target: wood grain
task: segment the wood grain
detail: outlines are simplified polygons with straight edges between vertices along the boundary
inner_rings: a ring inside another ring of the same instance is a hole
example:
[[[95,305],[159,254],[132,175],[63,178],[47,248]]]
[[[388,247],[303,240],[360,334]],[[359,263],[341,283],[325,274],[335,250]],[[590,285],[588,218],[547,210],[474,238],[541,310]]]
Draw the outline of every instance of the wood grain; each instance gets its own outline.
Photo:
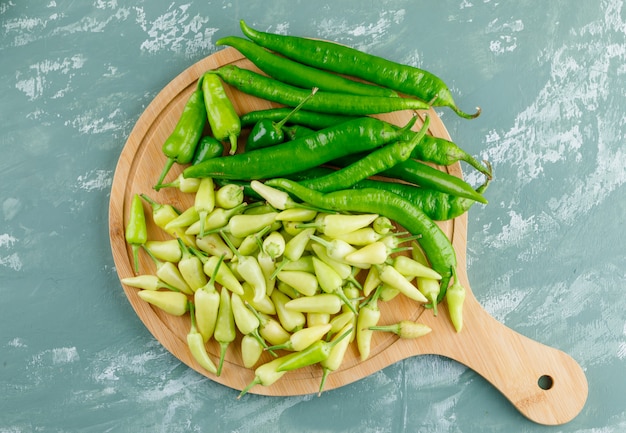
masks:
[[[490,382],[525,416],[538,423],[551,425],[562,424],[574,418],[583,407],[587,396],[587,382],[581,367],[567,354],[524,337],[493,319],[480,305],[473,295],[466,272],[467,215],[439,224],[455,246],[459,263],[458,276],[468,291],[464,314],[465,322],[463,331],[457,334],[450,323],[445,306],[440,309],[437,317],[416,303],[400,296],[389,302],[381,303],[382,316],[381,323],[392,323],[400,319],[419,320],[432,328],[433,332],[417,340],[402,340],[389,333],[374,333],[372,356],[364,362],[359,361],[356,346],[352,345],[340,370],[329,375],[325,388],[326,392],[361,379],[402,359],[422,354],[442,355],[466,365]],[[124,234],[130,202],[134,193],[145,193],[158,202],[171,204],[182,210],[192,204],[193,197],[168,188],[155,192],[152,188],[165,162],[160,146],[174,127],[185,103],[203,72],[227,64],[233,64],[250,69],[257,69],[235,49],[227,48],[196,63],[176,77],[156,96],[135,125],[120,156],[113,181],[109,210],[110,241],[117,272],[120,278],[133,276],[132,254],[125,241]],[[254,371],[242,366],[239,340],[230,345],[222,374],[218,377],[206,372],[193,360],[186,346],[186,335],[190,327],[189,316],[173,317],[152,307],[137,296],[137,289],[122,285],[124,291],[139,318],[162,345],[185,364],[218,383],[241,391],[254,377]],[[270,387],[255,386],[250,392],[266,395],[285,396],[317,393],[322,369],[314,366],[289,373]],[[240,114],[277,105],[227,88],[228,94]],[[430,110],[431,122],[429,132],[433,135],[450,139],[448,132],[434,111]],[[406,123],[412,114],[408,111],[376,116],[399,125]],[[140,263],[141,273],[152,273],[155,267],[146,255],[142,253]],[[150,239],[167,239],[166,235],[148,219]],[[438,167],[458,176],[462,176],[459,163],[449,167]],[[218,359],[218,345],[209,341],[208,350],[213,359]],[[174,179],[183,168],[175,166],[167,176]],[[261,362],[270,358],[265,354]]]

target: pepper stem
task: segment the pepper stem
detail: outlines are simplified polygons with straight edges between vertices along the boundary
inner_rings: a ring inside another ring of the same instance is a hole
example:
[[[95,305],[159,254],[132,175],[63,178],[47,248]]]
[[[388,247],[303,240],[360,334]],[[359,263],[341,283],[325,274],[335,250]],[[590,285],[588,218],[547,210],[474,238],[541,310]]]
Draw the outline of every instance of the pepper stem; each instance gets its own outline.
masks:
[[[327,378],[331,371],[332,370],[326,367],[323,367],[323,375],[320,382],[320,385],[317,396],[320,397],[323,391],[325,384]]]
[[[257,376],[255,376],[255,377],[240,393],[237,397],[238,400],[244,395],[253,387],[256,385],[261,383],[261,379]]]
[[[168,158],[166,163],[164,167],[156,184],[153,188],[157,191],[161,189],[163,186],[162,182],[169,171],[175,162],[175,158]]]
[[[320,88],[314,87],[313,87],[311,93],[305,98],[290,112],[280,121],[278,123],[274,123],[277,130],[281,129],[295,113],[301,109],[303,105],[315,95],[319,89]]]

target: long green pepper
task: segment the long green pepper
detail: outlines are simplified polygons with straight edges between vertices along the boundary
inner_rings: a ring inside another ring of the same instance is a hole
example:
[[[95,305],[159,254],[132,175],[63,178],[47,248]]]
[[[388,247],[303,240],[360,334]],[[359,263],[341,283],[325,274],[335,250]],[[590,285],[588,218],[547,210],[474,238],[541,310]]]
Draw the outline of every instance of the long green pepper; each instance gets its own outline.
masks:
[[[328,162],[344,156],[376,148],[401,137],[405,128],[399,130],[388,123],[374,118],[362,117],[328,128],[319,131],[312,135],[308,136],[276,146],[260,149],[231,156],[214,158],[200,164],[186,168],[182,174],[186,177],[209,177],[245,180],[262,179],[277,177],[299,172]]]
[[[364,115],[386,113],[404,110],[427,110],[431,107],[424,100],[394,97],[353,95],[319,91],[314,99],[310,100],[302,107],[307,110],[332,114]],[[213,71],[228,84],[247,94],[285,105],[294,107],[308,95],[308,91],[282,82],[249,70],[241,68],[235,65],[225,65]]]
[[[231,101],[227,95],[219,77],[211,71],[204,74],[201,79],[201,83],[206,110],[206,114],[214,137],[220,141],[229,140],[230,144],[229,154],[234,154],[237,149],[237,140],[241,130],[241,123],[238,115]]]
[[[167,161],[154,188],[155,190],[159,190],[162,186],[162,182],[174,163],[185,164],[190,163],[194,156],[196,148],[201,137],[207,120],[207,114],[202,87],[202,81],[198,82],[197,87],[187,100],[182,113],[174,129],[162,145],[162,152],[167,157]]]
[[[131,203],[128,223],[125,232],[125,237],[126,241],[131,247],[133,255],[133,260],[135,273],[139,272],[138,253],[139,249],[147,242],[148,238],[145,215],[141,198],[138,194],[134,194]]]
[[[461,117],[471,119],[477,117],[480,113],[480,108],[473,114],[463,112],[455,104],[451,93],[445,83],[437,76],[425,70],[398,63],[332,42],[316,40],[293,36],[267,33],[258,31],[249,27],[241,19],[240,24],[243,33],[257,44],[297,61],[311,66],[354,77],[416,97],[435,106],[448,106]]]
[[[216,42],[216,46],[227,45],[236,49],[261,70],[270,76],[276,79],[291,85],[303,88],[319,87],[323,91],[352,94],[392,97],[398,97],[397,93],[393,90],[356,81],[293,61],[289,59],[270,52],[255,43],[243,38],[233,36],[229,36],[220,39]]]

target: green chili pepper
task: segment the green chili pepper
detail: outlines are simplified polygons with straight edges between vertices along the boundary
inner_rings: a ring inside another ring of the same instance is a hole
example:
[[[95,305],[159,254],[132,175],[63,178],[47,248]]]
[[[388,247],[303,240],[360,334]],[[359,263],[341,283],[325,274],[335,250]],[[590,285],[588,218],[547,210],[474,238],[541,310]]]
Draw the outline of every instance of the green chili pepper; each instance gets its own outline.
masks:
[[[181,239],[177,238],[179,242],[182,254],[182,258],[178,263],[178,268],[183,278],[192,291],[194,292],[207,284],[207,280],[206,275],[203,269],[203,264],[199,257],[192,253],[187,246],[183,243]]]
[[[199,236],[203,237],[205,233],[204,228],[204,222],[207,216],[215,207],[215,192],[213,179],[209,177],[205,177],[201,179],[198,191],[195,196],[194,209],[197,211],[200,222],[200,231]]]
[[[295,332],[290,336],[289,340],[282,344],[268,347],[267,350],[280,350],[282,349],[292,351],[301,351],[305,349],[315,342],[320,340],[328,333],[332,326],[329,323],[320,325],[304,328]]]
[[[478,160],[469,154],[455,143],[451,141],[442,138],[426,135],[421,142],[421,145],[414,148],[411,157],[424,162],[430,162],[437,165],[449,166],[462,160],[483,174],[489,179],[493,177],[492,169],[489,163],[485,161],[485,164],[481,164]]]
[[[166,288],[171,290],[176,291],[177,289],[168,284],[161,280],[155,275],[144,274],[146,275],[139,275],[134,277],[130,277],[121,279],[122,283],[132,287],[148,290],[156,291],[162,288]]]
[[[303,186],[323,192],[334,191],[351,187],[359,181],[384,171],[393,167],[398,163],[406,161],[410,156],[413,149],[419,145],[428,128],[430,120],[429,116],[426,116],[424,123],[419,133],[412,136],[411,140],[393,142],[371,152],[362,158],[342,168],[327,175],[317,178],[302,182]],[[415,121],[416,117],[415,115],[412,120]]]
[[[178,262],[181,257],[181,251],[177,239],[170,239],[162,241],[152,240],[148,240],[144,245],[154,256],[163,261]]]
[[[399,255],[393,258],[392,266],[399,272],[406,277],[417,277],[428,278],[436,280],[441,280],[441,275],[428,266],[421,263],[416,260],[403,255]]]
[[[380,295],[380,286],[379,286],[369,300],[365,304],[360,307],[357,319],[356,336],[357,346],[360,356],[361,361],[365,361],[369,357],[371,350],[371,341],[373,332],[369,328],[376,325],[380,319],[381,313],[378,304],[378,299]]]
[[[377,241],[364,246],[349,254],[344,259],[347,263],[365,264],[380,264],[385,263],[393,251],[389,249],[385,243],[381,241]]]
[[[430,218],[437,221],[451,220],[465,213],[477,202],[472,199],[450,194],[427,188],[419,187],[404,183],[379,180],[364,179],[356,184],[354,188],[370,188],[383,189],[396,194],[411,202],[425,213]],[[487,188],[490,181],[487,177],[483,183],[475,190],[477,194],[483,195]]]
[[[402,320],[392,325],[370,326],[368,330],[377,331],[390,332],[394,333],[403,339],[412,339],[421,337],[431,332],[431,328],[424,324],[407,320]]]
[[[264,386],[269,386],[273,384],[283,376],[286,372],[277,370],[281,365],[284,359],[280,358],[277,358],[264,364],[263,364],[256,368],[254,378],[240,393],[237,398],[238,400],[249,391],[253,387],[258,384]]]
[[[315,271],[315,275],[323,292],[329,294],[333,294],[340,298],[345,305],[352,310],[355,315],[359,314],[354,306],[346,296],[343,290],[343,279],[331,266],[319,259],[314,257],[313,259],[313,263]]]
[[[229,260],[233,258],[234,254],[229,247],[224,241],[220,235],[216,233],[211,233],[201,237],[196,238],[196,244],[199,249],[213,256],[224,256],[224,260]]]
[[[296,203],[290,198],[288,194],[283,191],[270,187],[256,180],[252,180],[250,183],[250,187],[263,199],[272,207],[278,210],[284,210],[295,207]]]
[[[363,227],[363,228],[352,231],[348,233],[340,234],[334,236],[335,239],[342,241],[354,246],[364,246],[377,241],[381,239],[382,235],[378,233],[371,227]]]
[[[318,280],[315,275],[304,271],[286,271],[282,270],[277,273],[276,278],[292,287],[301,294],[305,296],[312,296],[316,294],[318,290]]]
[[[384,175],[418,185],[422,187],[431,189],[457,196],[471,199],[484,204],[488,203],[487,199],[481,194],[476,192],[469,184],[462,179],[434,168],[424,163],[412,159],[408,159],[381,173]]]
[[[264,349],[263,345],[252,335],[244,335],[241,340],[241,350],[242,362],[245,368],[252,368],[258,361],[263,353]]]
[[[218,256],[210,256],[204,266],[204,271],[207,275],[211,275],[215,274],[213,278],[220,284],[232,292],[242,296],[244,293],[243,287],[226,263],[222,263],[224,256],[216,257]]]
[[[213,211],[209,212],[204,220],[204,226],[205,234],[221,228],[225,227],[232,216],[243,212],[247,208],[248,204],[244,202],[230,209],[226,209],[221,207],[215,207]],[[200,218],[198,221],[187,228],[185,232],[188,235],[200,235]]]
[[[205,285],[194,292],[195,314],[194,318],[197,323],[197,327],[205,342],[209,340],[213,335],[217,320],[220,302],[220,294],[216,291],[215,283],[217,280],[218,271],[225,265],[223,262],[223,256],[217,258],[218,262],[216,266],[212,269],[211,276]]]
[[[181,115],[173,131],[163,144],[162,149],[163,154],[167,157],[167,161],[154,188],[155,190],[159,190],[165,177],[175,162],[181,164],[186,164],[192,161],[197,145],[202,135],[207,118],[207,114],[203,97],[203,92],[199,81],[197,87],[188,99]]]
[[[404,181],[414,185],[452,195],[467,198],[487,205],[487,199],[475,190],[464,180],[455,176],[432,167],[419,161],[412,159],[408,159],[380,173],[382,175],[390,178]],[[351,164],[365,156],[366,152],[359,154],[354,154],[333,160],[332,163],[340,167],[344,167]]]
[[[306,224],[302,224],[301,227],[314,227],[323,234],[333,238],[337,236],[343,235],[368,226],[379,216],[378,213],[371,212],[362,214],[319,214],[314,223]],[[275,181],[269,181],[265,184],[273,183]],[[301,188],[309,189],[299,184]],[[275,183],[280,183],[280,180]],[[286,181],[290,183],[291,181]]]
[[[230,36],[217,40],[216,45],[227,45],[235,48],[265,73],[280,81],[302,88],[309,88],[313,86],[319,86],[322,90],[338,93],[384,96],[389,97],[398,97],[397,93],[392,90],[352,80],[314,68],[305,65],[271,53],[253,42],[234,36]]]
[[[237,271],[238,273],[244,281],[251,285],[254,294],[253,297],[254,301],[259,302],[267,295],[267,290],[265,277],[261,268],[255,256],[248,256],[239,254],[227,237],[223,237],[223,238],[235,255],[237,259]]]
[[[440,290],[439,281],[435,279],[431,278],[421,277],[416,277],[416,284],[418,289],[430,302],[430,307],[432,307],[434,316],[437,316],[438,313],[437,308],[437,301]]]
[[[333,114],[362,115],[378,114],[406,110],[428,110],[431,106],[421,99],[377,96],[370,96],[343,94],[339,98],[336,93],[319,91],[316,96],[305,104],[304,108],[311,111]],[[218,74],[223,81],[244,93],[267,100],[289,106],[294,107],[309,94],[306,90],[290,85],[247,69],[243,69],[231,64],[220,67],[211,73]]]
[[[198,363],[202,367],[213,374],[217,374],[217,369],[215,365],[208,355],[203,337],[196,327],[196,324],[193,303],[189,302],[189,308],[191,319],[191,327],[189,332],[187,335],[187,343],[193,357]]]
[[[282,211],[276,216],[276,220],[279,221],[304,222],[313,220],[317,214],[316,210],[300,208],[290,208]]]
[[[319,326],[320,325],[330,324],[331,314],[336,314],[323,311],[321,312],[306,312],[307,322],[307,327]]]
[[[243,187],[239,185],[234,184],[230,183],[222,186],[215,192],[215,205],[226,210],[234,208],[242,204],[244,199]]]
[[[434,270],[442,275],[440,299],[444,296],[452,274],[452,269],[456,269],[456,254],[450,240],[436,223],[425,215],[422,211],[401,197],[383,190],[364,189],[356,190],[345,190],[324,194],[305,188],[295,182],[284,179],[273,179],[266,182],[271,186],[282,188],[286,191],[295,195],[302,200],[316,207],[335,211],[372,212],[378,212],[396,222],[414,235],[421,235],[418,241]]]
[[[228,346],[236,339],[236,332],[234,319],[231,302],[230,292],[223,286],[220,292],[220,301],[217,319],[213,336],[220,346],[220,357],[216,375],[220,376],[222,369],[225,356]]]
[[[302,328],[306,322],[306,316],[301,312],[293,311],[286,308],[286,303],[292,299],[279,290],[274,290],[270,296],[275,306],[277,315],[280,323],[285,330],[289,332],[294,332]]]
[[[301,109],[291,116],[291,121],[295,124],[315,130],[324,129],[355,118],[354,116],[328,114],[309,111]],[[279,121],[293,110],[287,107],[275,108],[260,110],[254,110],[246,113],[241,116],[242,127],[246,127],[254,125],[260,120],[267,119],[265,120]]]
[[[236,237],[244,239],[247,236],[255,234],[274,223],[278,212],[271,212],[263,214],[236,214],[231,217],[227,225],[219,230],[221,232],[226,232],[231,234]]]
[[[457,333],[462,331],[463,325],[463,306],[466,296],[466,290],[459,282],[455,271],[453,284],[447,289],[445,296],[451,321]]]
[[[271,345],[277,345],[285,343],[290,338],[290,333],[285,330],[280,323],[272,317],[257,311],[254,307],[247,303],[246,306],[258,317],[260,322],[259,333],[264,340]]]
[[[479,107],[474,115],[463,112],[456,105],[449,89],[441,79],[428,71],[407,65],[401,64],[348,47],[331,42],[284,35],[265,33],[252,29],[241,19],[240,24],[244,34],[259,45],[299,62],[318,68],[327,70],[337,73],[360,78],[368,82],[392,89],[405,94],[415,96],[435,106],[448,106],[461,117],[470,119],[477,117],[480,113]]]
[[[231,299],[232,311],[236,326],[240,333],[245,336],[251,336],[256,339],[263,348],[269,348],[260,335],[258,330],[260,326],[260,321],[256,315],[248,308],[247,308],[243,299],[238,295],[232,292]]]
[[[155,224],[162,229],[175,238],[180,237],[188,246],[195,246],[195,238],[186,234],[184,229],[180,228],[174,228],[170,230],[166,230],[165,228],[168,223],[179,216],[179,214],[174,207],[168,204],[162,204],[153,200],[145,194],[141,194],[142,198],[152,206],[152,218]]]
[[[328,255],[325,248],[321,244],[313,243],[311,247],[316,257],[330,267],[341,277],[342,281],[348,281],[355,285],[356,287],[361,288],[361,284],[356,279],[353,274],[353,270],[352,266],[342,261],[336,260]]]
[[[191,165],[195,165],[205,161],[212,158],[217,157],[222,155],[224,151],[224,147],[223,143],[218,140],[214,137],[210,136],[205,136],[199,142],[195,151],[194,156],[191,162]]]
[[[229,154],[234,154],[237,149],[237,140],[241,130],[241,124],[237,113],[232,103],[228,97],[220,78],[211,71],[204,74],[201,79],[201,84],[204,96],[204,102],[206,109],[206,113],[211,129],[213,136],[220,141],[229,140],[230,144]]]
[[[173,232],[173,229],[181,228],[185,229],[199,220],[199,216],[197,211],[195,207],[191,206],[185,210],[175,218],[166,224],[164,228],[166,232]]]
[[[184,293],[180,292],[167,290],[165,291],[140,290],[137,294],[141,299],[157,307],[167,313],[176,316],[182,316],[188,311],[188,298]]]
[[[127,243],[131,246],[133,257],[134,269],[136,273],[139,271],[138,254],[139,249],[147,242],[148,238],[146,222],[143,205],[141,198],[138,194],[134,194],[131,203],[128,223],[125,232],[125,238]]]
[[[257,260],[265,278],[266,282],[266,295],[270,296],[275,288],[276,282],[275,278],[271,278],[273,274],[276,269],[276,264],[275,260],[268,254],[265,251],[261,250],[257,253]]]
[[[242,285],[244,289],[244,293],[242,296],[243,300],[257,311],[264,314],[272,316],[276,315],[276,308],[271,299],[267,294],[260,299],[256,300],[254,298],[255,293],[253,287],[249,283],[244,281]]]
[[[167,183],[161,184],[159,189],[166,188],[175,188],[179,189],[182,193],[193,193],[197,192],[199,184],[199,180],[197,179],[186,178],[180,173],[175,180]]]
[[[290,120],[294,113],[298,112],[307,101],[317,93],[318,89],[317,87],[313,87],[311,93],[305,98],[290,112],[282,119],[278,122],[262,119],[257,122],[252,129],[248,137],[246,144],[246,151],[272,146],[281,143],[285,141],[285,134],[283,130],[284,125]]]
[[[171,262],[165,262],[160,260],[155,257],[144,246],[144,248],[155,264],[157,277],[179,291],[185,294],[192,295],[193,291],[186,282],[176,265]]]
[[[288,241],[286,243],[282,261],[278,265],[271,278],[275,278],[285,265],[291,262],[293,262],[301,258],[306,248],[309,243],[310,237],[315,231],[315,228],[306,228],[294,236]]]
[[[214,158],[197,165],[186,168],[183,172],[185,177],[209,177],[248,180],[270,178],[300,172],[306,169],[320,165],[343,156],[378,147],[391,141],[398,139],[402,133],[390,124],[373,118],[365,117],[360,118],[316,132],[315,134],[275,146],[226,157]]]
[[[376,288],[382,284],[379,274],[379,268],[373,265],[368,271],[367,275],[363,284],[363,294],[368,297]]]
[[[329,356],[320,362],[320,364],[323,369],[323,374],[318,392],[318,396],[322,394],[328,375],[332,372],[340,368],[350,343],[351,339],[342,337],[346,332],[350,332],[349,336],[354,335],[354,328],[352,324],[348,322],[341,331],[336,334],[331,341],[339,340],[331,350]]]
[[[418,302],[426,303],[429,301],[423,293],[414,285],[410,282],[392,266],[384,264],[379,270],[379,277],[383,283],[385,283],[395,289],[399,290],[405,296]]]
[[[310,296],[305,296],[293,299],[285,305],[286,308],[293,311],[299,311],[305,313],[312,313],[335,314],[341,310],[342,300],[334,294],[321,293],[323,294],[317,294]]]
[[[282,357],[282,362],[276,371],[291,371],[311,365],[316,364],[328,358],[333,347],[339,342],[349,336],[351,330],[350,330],[343,333],[340,337],[329,342],[319,340],[300,351],[289,354]]]

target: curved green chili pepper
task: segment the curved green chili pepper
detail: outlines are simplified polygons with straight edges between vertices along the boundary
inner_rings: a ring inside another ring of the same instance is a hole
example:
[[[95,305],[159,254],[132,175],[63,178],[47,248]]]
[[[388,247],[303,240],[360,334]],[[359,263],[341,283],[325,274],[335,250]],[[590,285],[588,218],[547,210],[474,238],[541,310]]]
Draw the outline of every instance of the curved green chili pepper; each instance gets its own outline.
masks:
[[[232,103],[228,97],[222,84],[220,78],[211,72],[206,72],[201,79],[201,84],[204,96],[204,102],[206,109],[206,114],[214,137],[221,141],[228,139],[230,143],[230,148],[229,153],[234,154],[237,149],[237,140],[241,130],[241,124],[237,113]]]
[[[291,85],[303,88],[318,87],[322,90],[339,93],[392,97],[398,97],[397,93],[393,90],[356,81],[293,61],[289,59],[270,52],[255,43],[243,38],[231,36],[217,40],[216,45],[227,45],[236,49],[265,73],[274,78]]]
[[[482,164],[475,158],[453,142],[439,137],[435,137],[427,134],[423,139],[419,146],[414,149],[411,157],[424,162],[430,162],[434,164],[448,166],[460,161],[465,162],[483,174],[490,180],[493,176],[491,167],[488,163]]]
[[[365,115],[406,110],[426,110],[430,108],[429,104],[419,99],[401,98],[377,96],[368,96],[343,94],[339,98],[336,93],[319,91],[316,97],[307,102],[304,106],[307,110],[332,114]],[[294,107],[308,94],[307,90],[299,88],[249,70],[240,68],[235,65],[230,64],[221,67],[211,72],[217,74],[228,84],[245,93],[271,101]]]
[[[473,200],[485,204],[488,202],[486,198],[471,187],[467,182],[460,178],[432,167],[427,164],[421,162],[413,159],[407,159],[380,173],[380,175],[400,180],[425,188]],[[368,153],[362,153],[349,155],[333,160],[332,164],[342,167],[349,165],[364,157]]]
[[[370,117],[362,117],[319,131],[312,135],[279,145],[226,157],[220,157],[209,160],[197,165],[186,168],[182,174],[186,177],[208,177],[247,180],[276,177],[302,171],[353,153],[375,148],[400,137],[404,133],[390,124]]]
[[[453,219],[467,212],[476,202],[475,200],[430,189],[403,183],[378,180],[365,179],[354,185],[354,188],[372,188],[383,189],[396,194],[411,202],[418,207],[428,216],[432,219],[437,221],[441,221]],[[489,178],[486,178],[483,184],[476,188],[476,193],[483,195],[490,182]]]
[[[480,108],[473,114],[464,113],[456,105],[449,89],[441,79],[428,71],[407,65],[401,64],[348,47],[336,43],[293,36],[274,34],[257,31],[247,26],[242,19],[239,23],[244,34],[259,45],[299,62],[315,67],[346,75],[357,77],[369,82],[393,89],[399,92],[419,98],[435,106],[448,106],[461,117],[471,119],[477,117],[480,113]]]
[[[187,100],[182,113],[173,131],[163,144],[162,149],[163,154],[168,158],[166,163],[154,188],[155,190],[159,190],[165,177],[175,162],[181,164],[187,164],[192,160],[198,143],[202,135],[207,119],[207,114],[201,82],[198,82],[197,87]]]

